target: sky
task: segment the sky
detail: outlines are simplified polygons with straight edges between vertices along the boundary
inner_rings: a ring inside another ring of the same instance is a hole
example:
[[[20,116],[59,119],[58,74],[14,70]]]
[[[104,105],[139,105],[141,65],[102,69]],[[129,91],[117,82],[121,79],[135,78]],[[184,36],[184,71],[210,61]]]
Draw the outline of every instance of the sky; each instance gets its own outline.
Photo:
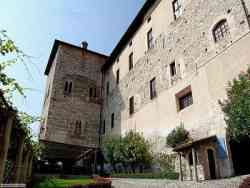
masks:
[[[46,79],[44,72],[53,43],[56,38],[76,45],[80,45],[81,41],[87,41],[89,45],[88,48],[95,51],[108,55],[110,54],[144,3],[144,0],[41,0],[2,0],[0,8],[0,30],[6,30],[9,37],[15,41],[16,45],[30,57],[25,64],[29,66],[28,71],[23,64],[16,65],[8,70],[8,74],[13,77],[25,88],[27,99],[19,96],[15,96],[15,103],[20,110],[36,116],[41,115]],[[39,124],[32,125],[33,134],[37,135],[39,131]]]

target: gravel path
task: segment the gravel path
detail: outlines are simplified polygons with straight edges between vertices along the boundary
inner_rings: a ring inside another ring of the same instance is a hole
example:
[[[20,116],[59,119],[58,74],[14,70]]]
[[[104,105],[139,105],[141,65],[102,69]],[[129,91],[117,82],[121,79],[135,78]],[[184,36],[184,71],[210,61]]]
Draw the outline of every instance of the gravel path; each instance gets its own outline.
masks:
[[[112,181],[112,185],[116,188],[239,188],[239,186],[247,176],[241,176],[232,178],[216,180],[205,181],[198,183],[197,183],[190,181],[185,181],[183,182],[171,180],[165,180],[135,179],[113,179]]]

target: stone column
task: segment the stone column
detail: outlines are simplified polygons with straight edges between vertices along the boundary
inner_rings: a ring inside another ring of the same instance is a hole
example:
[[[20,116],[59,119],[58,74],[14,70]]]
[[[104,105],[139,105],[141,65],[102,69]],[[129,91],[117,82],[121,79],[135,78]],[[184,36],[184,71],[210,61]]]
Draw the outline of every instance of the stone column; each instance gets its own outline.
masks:
[[[25,138],[24,134],[22,134],[19,136],[18,143],[18,149],[16,157],[16,173],[14,178],[14,182],[16,183],[20,183],[21,179],[20,177],[21,173],[21,170],[23,166],[22,165],[23,156],[24,144],[24,138]]]
[[[30,161],[29,160],[29,165],[27,173],[27,177],[30,178],[31,178],[32,174],[33,164],[33,154],[31,154]]]
[[[194,172],[194,177],[196,182],[198,182],[198,178],[197,165],[196,156],[195,149],[193,146],[192,151],[193,164]]]
[[[182,162],[181,153],[178,153],[179,159],[179,168],[180,178],[179,176],[180,181],[183,181],[183,177],[182,166]]]
[[[3,142],[1,146],[0,153],[0,184],[3,183],[3,177],[5,169],[5,163],[7,159],[8,152],[10,139],[11,135],[11,131],[13,126],[13,123],[15,116],[13,112],[11,112],[9,116],[6,124],[4,128],[3,138]]]
[[[23,183],[24,181],[24,184],[27,180],[27,175],[29,163],[30,157],[30,151],[28,150],[24,158],[23,170],[21,174],[21,179]]]

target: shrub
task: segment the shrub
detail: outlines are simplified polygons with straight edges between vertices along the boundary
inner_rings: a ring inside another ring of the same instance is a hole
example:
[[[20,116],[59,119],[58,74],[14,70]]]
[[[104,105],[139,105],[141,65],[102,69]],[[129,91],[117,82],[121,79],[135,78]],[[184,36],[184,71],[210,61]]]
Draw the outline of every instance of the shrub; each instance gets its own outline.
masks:
[[[178,179],[179,175],[178,173],[171,171],[173,172],[169,171],[164,171],[160,173],[141,173],[127,174],[123,173],[119,174],[112,174],[112,177],[115,178],[130,178],[134,179],[132,178],[139,179],[165,179],[174,180]]]
[[[168,145],[174,148],[175,147],[182,144],[186,143],[190,140],[189,133],[186,129],[185,130],[183,125],[181,125],[175,129],[168,135],[166,140],[167,144]]]

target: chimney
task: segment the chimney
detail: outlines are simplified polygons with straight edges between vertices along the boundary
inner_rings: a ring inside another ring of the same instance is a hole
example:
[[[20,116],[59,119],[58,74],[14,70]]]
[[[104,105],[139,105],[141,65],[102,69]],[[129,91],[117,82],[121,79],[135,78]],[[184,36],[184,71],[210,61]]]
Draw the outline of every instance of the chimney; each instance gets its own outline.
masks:
[[[87,49],[88,45],[89,44],[85,41],[83,41],[82,43],[81,41],[81,46],[83,49]]]

